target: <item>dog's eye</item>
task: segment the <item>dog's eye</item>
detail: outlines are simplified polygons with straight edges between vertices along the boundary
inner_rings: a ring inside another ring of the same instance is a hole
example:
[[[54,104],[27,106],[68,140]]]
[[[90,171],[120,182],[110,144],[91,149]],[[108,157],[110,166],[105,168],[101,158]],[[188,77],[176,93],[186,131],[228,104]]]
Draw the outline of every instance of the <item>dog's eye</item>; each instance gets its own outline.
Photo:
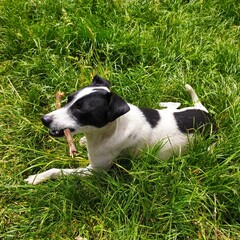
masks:
[[[73,106],[74,109],[78,111],[83,111],[84,110],[83,103],[80,101],[76,101]]]

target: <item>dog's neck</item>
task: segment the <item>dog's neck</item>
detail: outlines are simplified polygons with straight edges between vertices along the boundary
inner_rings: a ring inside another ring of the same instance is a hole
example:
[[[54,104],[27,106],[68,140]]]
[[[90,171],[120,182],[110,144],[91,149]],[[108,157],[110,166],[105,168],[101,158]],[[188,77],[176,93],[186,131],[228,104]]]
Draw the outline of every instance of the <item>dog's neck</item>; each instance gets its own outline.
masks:
[[[97,129],[94,131],[89,132],[85,133],[85,134],[87,141],[88,148],[94,148],[98,147],[102,143],[107,141],[116,133],[118,124],[118,121],[114,121],[107,124],[107,125],[101,128]]]
[[[115,149],[116,148],[112,149],[113,144],[111,143],[115,142],[118,136],[118,121],[114,121],[109,123],[105,126],[103,128],[97,129],[94,131],[86,133],[85,134],[87,141],[88,159],[89,157],[90,165],[93,166],[94,164],[95,168],[97,164],[105,164],[106,162],[107,166],[111,161],[111,159],[116,157],[116,154]]]
[[[125,114],[118,118],[112,122],[110,122],[105,126],[101,128],[97,129],[93,131],[87,132],[85,134],[87,140],[87,144],[88,150],[95,149],[102,146],[104,144],[105,148],[109,143],[109,145],[114,146],[113,142],[121,142],[121,140],[126,133],[126,126],[130,127],[129,126],[129,123],[131,118],[134,113],[132,111],[132,106],[130,103],[129,105],[131,108],[131,110]]]

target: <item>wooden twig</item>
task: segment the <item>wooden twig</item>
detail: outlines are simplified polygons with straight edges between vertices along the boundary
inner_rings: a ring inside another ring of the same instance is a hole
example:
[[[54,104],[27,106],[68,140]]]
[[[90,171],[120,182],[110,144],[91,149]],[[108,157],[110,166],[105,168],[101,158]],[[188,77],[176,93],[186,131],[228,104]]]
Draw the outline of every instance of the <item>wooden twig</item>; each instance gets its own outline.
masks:
[[[77,153],[77,149],[76,149],[71,133],[72,132],[68,129],[64,129],[64,134],[68,143],[69,153],[69,154],[72,158]],[[59,91],[56,94],[56,109],[62,108],[61,107],[61,99],[64,95],[64,93]]]

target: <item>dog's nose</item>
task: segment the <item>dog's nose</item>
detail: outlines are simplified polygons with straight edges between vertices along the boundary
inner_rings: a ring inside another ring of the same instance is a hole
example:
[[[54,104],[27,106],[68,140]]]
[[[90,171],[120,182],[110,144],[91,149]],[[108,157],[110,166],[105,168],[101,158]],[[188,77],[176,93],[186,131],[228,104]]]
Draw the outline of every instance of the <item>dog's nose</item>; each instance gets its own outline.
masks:
[[[48,116],[43,116],[41,119],[43,124],[47,127],[49,127],[52,121],[52,118]]]

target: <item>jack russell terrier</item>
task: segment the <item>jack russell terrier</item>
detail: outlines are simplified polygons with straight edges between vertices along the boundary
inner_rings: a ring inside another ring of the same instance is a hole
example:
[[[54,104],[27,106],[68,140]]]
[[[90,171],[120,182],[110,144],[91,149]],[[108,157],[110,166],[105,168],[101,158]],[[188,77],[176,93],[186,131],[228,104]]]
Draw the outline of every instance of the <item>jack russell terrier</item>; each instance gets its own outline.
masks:
[[[193,106],[180,109],[176,109],[182,104],[169,102],[159,104],[165,109],[158,110],[147,108],[140,108],[128,103],[120,97],[110,91],[110,83],[96,74],[91,84],[68,96],[68,102],[64,107],[49,113],[42,117],[42,121],[45,126],[49,128],[50,135],[54,137],[60,137],[64,136],[64,129],[68,128],[73,134],[78,133],[85,133],[88,155],[90,163],[86,168],[68,169],[58,169],[54,168],[38,174],[29,176],[25,181],[31,184],[37,184],[49,179],[54,179],[60,176],[71,174],[76,174],[80,176],[88,175],[95,171],[108,170],[113,164],[114,159],[125,150],[129,150],[135,153],[145,146],[153,146],[161,142],[161,147],[159,154],[159,159],[167,159],[174,155],[179,155],[186,152],[190,141],[194,138],[196,130],[201,132],[207,128],[210,132],[212,121],[207,109],[203,106],[193,88],[187,84],[186,89],[191,96],[193,102]]]

